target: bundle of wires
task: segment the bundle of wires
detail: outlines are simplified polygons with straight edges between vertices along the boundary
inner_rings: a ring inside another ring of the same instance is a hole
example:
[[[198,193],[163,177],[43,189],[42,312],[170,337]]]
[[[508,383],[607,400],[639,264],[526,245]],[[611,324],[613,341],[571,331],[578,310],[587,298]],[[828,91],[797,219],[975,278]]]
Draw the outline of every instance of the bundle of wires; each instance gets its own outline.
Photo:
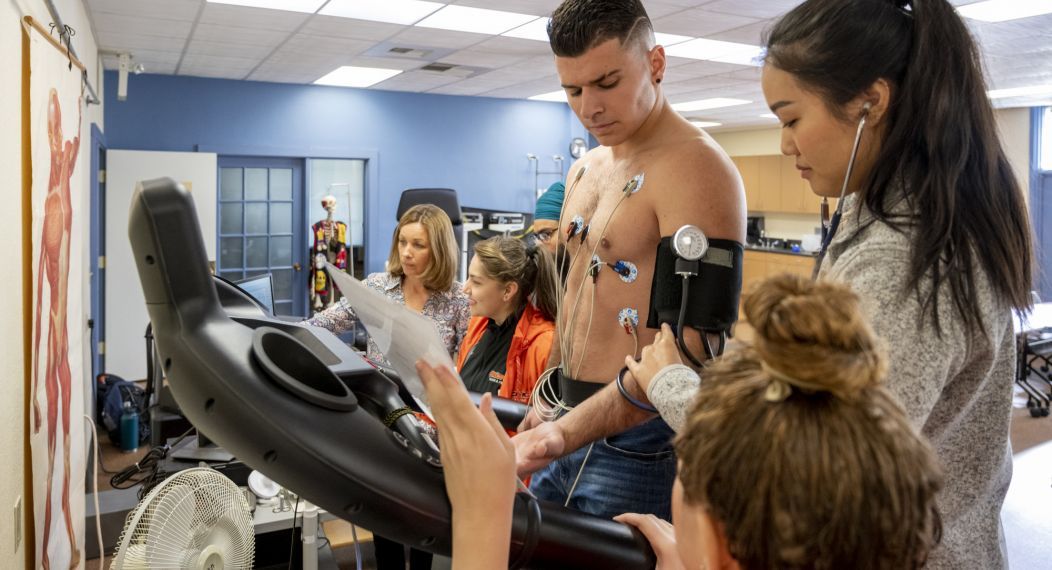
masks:
[[[141,501],[151,489],[164,480],[166,473],[160,471],[160,463],[165,459],[172,448],[177,446],[196,429],[191,427],[172,443],[153,448],[139,461],[114,475],[111,479],[111,486],[115,489],[128,489],[138,485],[143,485],[138,493],[138,497]]]

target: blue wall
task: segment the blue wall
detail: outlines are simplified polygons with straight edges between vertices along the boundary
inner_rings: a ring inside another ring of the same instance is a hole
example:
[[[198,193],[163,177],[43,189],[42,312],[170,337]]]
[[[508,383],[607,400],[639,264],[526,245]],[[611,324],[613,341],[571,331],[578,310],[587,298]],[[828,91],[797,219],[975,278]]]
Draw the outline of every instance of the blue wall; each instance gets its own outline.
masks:
[[[109,149],[216,152],[220,155],[285,156],[316,158],[369,158],[366,186],[367,271],[381,271],[388,250],[398,199],[403,189],[415,187],[448,187],[457,189],[462,205],[516,211],[533,211],[533,170],[525,154],[532,152],[541,157],[541,170],[552,170],[551,154],[567,156],[570,139],[588,134],[565,104],[519,100],[437,95],[159,75],[131,76],[127,101],[116,101],[116,72],[108,72],[105,83],[105,131]],[[541,177],[540,186],[546,186],[558,177]]]

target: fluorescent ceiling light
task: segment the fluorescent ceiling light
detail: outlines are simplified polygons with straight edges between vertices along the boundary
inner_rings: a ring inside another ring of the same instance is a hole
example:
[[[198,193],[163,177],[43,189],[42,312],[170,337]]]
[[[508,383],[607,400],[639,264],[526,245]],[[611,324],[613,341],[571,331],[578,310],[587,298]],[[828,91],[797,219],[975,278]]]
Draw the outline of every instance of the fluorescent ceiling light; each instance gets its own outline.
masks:
[[[524,25],[500,34],[503,36],[540,41],[548,42],[549,38],[547,28],[550,18],[542,17]]]
[[[308,13],[314,13],[324,2],[324,0],[208,0],[208,2],[224,4],[269,9]]]
[[[761,60],[763,52],[762,48],[753,45],[699,38],[674,45],[667,48],[666,53],[671,56],[720,62],[743,65],[758,66],[762,64]]]
[[[463,6],[449,5],[439,10],[415,25],[422,27],[495,35],[501,34],[536,19],[538,16],[502,11],[476,8]]]
[[[778,115],[776,115],[772,113],[765,113],[760,115],[761,118],[771,119],[775,120],[779,120],[777,116]]]
[[[402,70],[347,66],[343,66],[338,68],[314,82],[314,84],[322,85],[366,88],[402,73]]]
[[[416,0],[332,0],[318,13],[325,15],[397,24],[412,25],[445,5],[441,3]]]
[[[700,128],[706,128],[717,127],[722,125],[722,123],[709,121],[689,121],[694,125]]]
[[[655,32],[655,39],[657,44],[666,47],[678,44],[680,44],[693,39],[692,37],[679,35],[670,34]]]
[[[1002,89],[992,90],[987,92],[988,97],[992,99],[1012,97],[1033,96],[1039,96],[1052,95],[1052,84],[1042,85],[1023,87]]]
[[[748,100],[729,98],[710,98],[706,99],[680,103],[671,105],[673,109],[680,112],[689,112],[712,109],[741,105],[752,103]]]
[[[567,97],[564,89],[551,92],[528,97],[529,100],[560,102],[567,102]]]
[[[989,22],[999,22],[1052,13],[1052,0],[988,0],[957,7],[958,14],[967,18]]]

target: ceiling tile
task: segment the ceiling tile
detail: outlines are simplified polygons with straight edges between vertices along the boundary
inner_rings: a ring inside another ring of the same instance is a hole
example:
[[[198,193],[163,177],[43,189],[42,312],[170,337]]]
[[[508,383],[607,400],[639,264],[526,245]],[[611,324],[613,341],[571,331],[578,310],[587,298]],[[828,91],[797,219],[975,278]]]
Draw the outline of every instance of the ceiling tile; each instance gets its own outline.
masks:
[[[551,55],[551,49],[547,43],[524,39],[496,36],[476,45],[471,49],[489,51],[494,53],[503,54],[516,54],[526,56],[534,55],[532,56]]]
[[[285,31],[293,31],[312,15],[305,13],[257,8],[233,5],[219,4],[208,2],[201,16],[201,23]]]
[[[173,38],[187,38],[193,23],[189,21],[133,16],[104,12],[97,12],[93,14],[97,33],[101,35],[105,33],[120,34],[127,32],[137,34]]]
[[[394,37],[387,42],[397,45],[405,45],[411,47],[426,47],[450,49],[463,49],[480,43],[490,37],[484,34],[479,34],[427,28],[409,27]]]
[[[480,67],[494,69],[510,65],[523,60],[525,56],[494,53],[482,50],[470,49],[468,50],[462,50],[448,55],[438,60],[439,62],[460,65]]]
[[[717,0],[704,4],[704,10],[752,18],[767,19],[780,17],[801,3],[801,0],[723,0]]]
[[[538,16],[548,16],[558,7],[562,0],[460,0],[449,3],[465,6],[525,14],[530,14]]]
[[[258,60],[265,57],[273,50],[273,46],[244,44],[201,40],[194,37],[186,48],[186,55],[225,56]]]
[[[129,16],[133,16],[190,21],[194,20],[201,5],[200,0],[137,0],[130,2],[126,0],[86,0],[87,7],[94,13],[107,12]]]
[[[321,15],[317,15],[310,19],[306,25],[301,29],[301,33],[334,36],[354,39],[378,41],[386,40],[404,30],[405,26],[395,24]]]
[[[694,37],[702,37],[756,23],[758,19],[713,12],[702,9],[693,9],[654,20],[655,29],[665,33],[684,35]]]
[[[288,53],[301,54],[335,55],[349,57],[357,55],[367,50],[374,44],[370,41],[350,39],[327,36],[316,36],[299,33],[290,38],[286,43],[281,46],[280,51]]]

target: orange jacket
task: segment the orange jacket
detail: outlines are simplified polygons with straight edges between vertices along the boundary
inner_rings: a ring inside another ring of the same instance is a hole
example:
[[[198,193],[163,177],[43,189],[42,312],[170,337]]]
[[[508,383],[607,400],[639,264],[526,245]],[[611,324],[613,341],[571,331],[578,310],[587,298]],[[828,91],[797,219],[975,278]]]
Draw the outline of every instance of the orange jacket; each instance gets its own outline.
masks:
[[[499,397],[511,399],[527,404],[537,380],[546,368],[554,337],[554,323],[543,316],[531,303],[527,303],[516,327],[508,352],[504,379],[498,392]],[[486,317],[471,317],[468,329],[460,346],[457,361],[457,369],[462,369],[468,354],[481,339],[490,320]]]

